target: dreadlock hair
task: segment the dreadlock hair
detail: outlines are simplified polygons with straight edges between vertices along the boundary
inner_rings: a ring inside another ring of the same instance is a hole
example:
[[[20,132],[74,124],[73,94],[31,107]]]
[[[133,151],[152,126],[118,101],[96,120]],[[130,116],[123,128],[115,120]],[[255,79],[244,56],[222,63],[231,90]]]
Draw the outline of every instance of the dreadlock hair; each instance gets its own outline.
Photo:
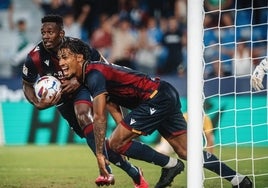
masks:
[[[51,22],[56,23],[56,25],[60,28],[58,29],[63,30],[63,18],[59,15],[55,15],[52,14],[44,16],[41,20],[41,23]]]
[[[72,53],[77,54],[82,54],[85,60],[89,60],[90,58],[90,49],[88,45],[84,42],[81,40],[77,38],[65,38],[67,39],[63,41],[59,48],[59,50],[62,50],[64,48],[69,49]]]

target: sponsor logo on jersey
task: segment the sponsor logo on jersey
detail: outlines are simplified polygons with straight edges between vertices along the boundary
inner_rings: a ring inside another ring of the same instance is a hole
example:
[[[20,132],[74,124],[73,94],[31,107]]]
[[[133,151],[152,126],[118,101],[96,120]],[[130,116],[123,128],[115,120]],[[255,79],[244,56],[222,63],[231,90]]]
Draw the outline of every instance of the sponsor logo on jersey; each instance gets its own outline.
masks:
[[[63,72],[62,71],[58,71],[57,75],[54,76],[61,80],[62,79],[64,78]]]

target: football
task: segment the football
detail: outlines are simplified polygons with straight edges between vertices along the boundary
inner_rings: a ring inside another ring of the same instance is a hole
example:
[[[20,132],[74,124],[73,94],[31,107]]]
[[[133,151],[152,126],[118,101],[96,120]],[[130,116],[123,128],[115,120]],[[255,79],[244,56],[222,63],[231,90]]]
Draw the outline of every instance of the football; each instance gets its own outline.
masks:
[[[61,82],[55,77],[51,76],[42,76],[36,81],[34,85],[34,89],[36,97],[40,100],[43,94],[47,89],[48,91],[46,98],[50,98],[56,93],[59,91],[60,91],[61,86]]]

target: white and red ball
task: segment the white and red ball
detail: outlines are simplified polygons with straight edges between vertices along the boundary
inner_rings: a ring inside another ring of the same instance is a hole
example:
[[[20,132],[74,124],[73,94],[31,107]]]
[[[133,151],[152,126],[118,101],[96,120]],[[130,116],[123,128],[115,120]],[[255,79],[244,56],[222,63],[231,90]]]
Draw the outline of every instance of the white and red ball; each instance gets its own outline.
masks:
[[[50,76],[43,76],[39,78],[34,85],[35,94],[38,99],[41,99],[42,96],[47,89],[48,91],[46,98],[50,98],[61,89],[61,83],[56,77]]]

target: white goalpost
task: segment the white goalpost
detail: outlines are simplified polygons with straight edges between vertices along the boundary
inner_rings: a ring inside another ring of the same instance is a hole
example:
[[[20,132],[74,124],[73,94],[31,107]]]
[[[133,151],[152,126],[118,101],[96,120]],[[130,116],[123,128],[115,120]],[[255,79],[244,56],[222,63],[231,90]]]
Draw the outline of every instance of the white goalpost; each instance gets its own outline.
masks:
[[[201,188],[202,186],[203,177],[202,168],[203,164],[202,151],[203,144],[202,143],[202,131],[203,127],[202,122],[202,106],[203,101],[202,98],[203,84],[202,73],[203,75],[202,66],[202,56],[203,58],[202,42],[203,32],[202,34],[203,22],[203,12],[202,10],[203,4],[201,0],[196,1],[194,0],[188,0],[187,23],[187,42],[187,50],[188,54],[187,63],[187,68],[188,72],[187,77],[187,91],[188,121],[187,154],[187,188]],[[194,177],[194,182],[192,178],[192,177]]]
[[[187,95],[188,117],[188,133],[187,188],[212,187],[223,188],[232,186],[229,182],[215,174],[203,169],[202,149],[204,149],[202,136],[203,124],[202,113],[205,112],[211,119],[213,123],[214,142],[214,154],[223,162],[241,174],[248,176],[253,182],[254,188],[265,187],[268,185],[268,92],[268,84],[267,75],[263,78],[264,89],[260,91],[252,90],[250,78],[252,73],[261,60],[268,56],[268,0],[187,0],[187,11],[187,36],[188,40],[187,45]]]

